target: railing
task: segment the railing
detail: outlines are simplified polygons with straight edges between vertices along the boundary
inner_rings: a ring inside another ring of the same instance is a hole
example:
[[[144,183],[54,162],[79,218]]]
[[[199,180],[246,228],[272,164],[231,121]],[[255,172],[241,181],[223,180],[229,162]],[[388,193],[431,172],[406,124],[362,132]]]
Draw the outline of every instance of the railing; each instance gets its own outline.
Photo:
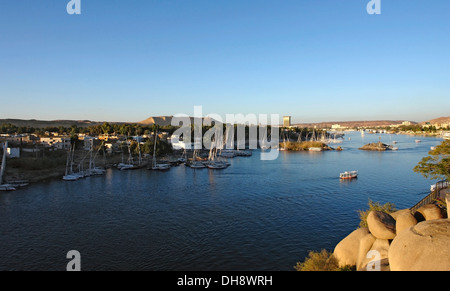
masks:
[[[432,192],[420,201],[417,204],[410,208],[411,213],[414,213],[418,209],[423,206],[431,203],[438,198],[439,195],[441,190],[448,187],[448,183],[450,183],[446,180],[444,180],[436,183],[435,188]]]

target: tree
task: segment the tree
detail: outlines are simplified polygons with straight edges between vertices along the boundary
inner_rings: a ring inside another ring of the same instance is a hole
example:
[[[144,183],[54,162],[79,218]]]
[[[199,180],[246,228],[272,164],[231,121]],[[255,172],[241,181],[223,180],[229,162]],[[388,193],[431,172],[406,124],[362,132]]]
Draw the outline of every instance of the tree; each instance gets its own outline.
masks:
[[[426,178],[435,179],[450,179],[450,140],[445,140],[433,150],[429,151],[429,156],[425,157],[415,166],[414,171],[421,174]]]

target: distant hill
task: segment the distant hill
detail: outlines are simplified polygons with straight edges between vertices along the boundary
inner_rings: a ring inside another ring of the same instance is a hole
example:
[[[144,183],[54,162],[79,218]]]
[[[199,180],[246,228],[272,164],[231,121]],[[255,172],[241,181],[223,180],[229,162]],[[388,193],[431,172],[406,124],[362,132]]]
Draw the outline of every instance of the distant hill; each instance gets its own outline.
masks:
[[[396,120],[397,121],[391,120],[377,120],[373,121],[335,121],[331,122],[309,123],[304,123],[296,124],[293,126],[306,127],[312,127],[316,126],[318,128],[330,128],[333,124],[338,124],[342,127],[347,127],[351,128],[356,127],[378,127],[376,126],[384,127],[386,126],[402,124],[403,120],[400,121]],[[418,124],[415,122],[411,122],[411,124]]]
[[[53,127],[57,127],[62,126],[67,128],[75,125],[79,127],[86,127],[96,125],[103,124],[103,122],[98,122],[86,120],[57,120],[49,121],[30,119],[32,120],[12,119],[0,119],[0,124],[11,124],[20,127],[29,127],[38,128]]]
[[[138,124],[149,125],[158,124],[156,125],[162,126],[166,126],[171,124],[172,118],[174,116],[159,116],[157,117],[150,117],[142,121],[138,122]]]
[[[160,116],[156,117],[150,117],[145,120],[138,122],[138,124],[148,125],[152,125],[156,123],[157,125],[162,126],[171,125],[171,124],[173,117],[174,116]],[[203,122],[207,121],[211,121],[214,119],[208,118],[203,118]],[[192,124],[194,124],[194,117],[190,117],[191,123]]]
[[[428,124],[428,123],[433,125],[434,124],[441,124],[450,123],[450,117],[440,117],[435,119],[434,119],[420,123],[421,124]]]

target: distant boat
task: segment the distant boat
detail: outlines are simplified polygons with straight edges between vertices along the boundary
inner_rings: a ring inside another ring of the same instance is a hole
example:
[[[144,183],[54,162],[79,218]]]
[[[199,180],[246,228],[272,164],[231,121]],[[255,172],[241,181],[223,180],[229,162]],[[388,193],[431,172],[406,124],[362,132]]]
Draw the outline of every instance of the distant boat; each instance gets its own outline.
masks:
[[[187,164],[190,167],[194,169],[197,169],[206,168],[206,166],[203,162],[199,161],[197,161],[198,157],[198,153],[197,155],[198,150],[196,149],[194,149],[193,153],[192,162]]]
[[[226,168],[231,165],[227,162],[217,158],[217,148],[216,141],[213,141],[213,143],[211,146],[207,164],[205,165],[210,169],[224,169]]]
[[[318,147],[311,147],[310,146],[309,151],[320,152],[323,150],[322,148]]]
[[[416,143],[420,143],[422,141],[420,140],[415,140]]]
[[[66,174],[68,175],[64,175],[62,179],[65,181],[75,181],[79,179],[80,177],[76,175]]]
[[[198,161],[194,161],[188,165],[190,166],[188,167],[195,169],[207,168],[206,167],[206,165],[202,162]]]
[[[340,179],[353,179],[357,178],[358,174],[358,172],[356,171],[347,171],[343,173],[340,173]]]
[[[216,161],[210,163],[206,166],[210,169],[224,169],[231,165],[230,164],[226,162]]]
[[[13,191],[18,190],[14,187],[9,185],[0,185],[0,191]]]

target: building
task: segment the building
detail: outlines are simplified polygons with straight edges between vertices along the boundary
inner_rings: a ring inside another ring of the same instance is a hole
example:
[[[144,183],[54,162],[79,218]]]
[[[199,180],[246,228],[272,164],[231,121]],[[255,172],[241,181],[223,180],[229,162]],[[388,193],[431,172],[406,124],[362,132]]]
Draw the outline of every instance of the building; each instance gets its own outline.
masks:
[[[349,127],[343,126],[342,126],[339,124],[334,124],[330,127],[334,130],[339,130],[346,129]]]
[[[200,139],[196,140],[194,143],[190,142],[186,142],[181,139],[179,135],[175,135],[175,134],[170,137],[170,142],[172,145],[173,149],[178,150],[182,149],[186,150],[201,149],[202,147],[202,140]]]
[[[62,150],[66,150],[70,149],[71,145],[71,139],[68,137],[49,137],[47,138],[41,138],[40,140],[41,144],[45,147],[52,148],[54,148]]]
[[[291,127],[291,116],[284,116],[283,119],[283,127]]]
[[[9,147],[7,148],[7,152],[6,154],[7,158],[20,158],[20,148],[13,148]]]

